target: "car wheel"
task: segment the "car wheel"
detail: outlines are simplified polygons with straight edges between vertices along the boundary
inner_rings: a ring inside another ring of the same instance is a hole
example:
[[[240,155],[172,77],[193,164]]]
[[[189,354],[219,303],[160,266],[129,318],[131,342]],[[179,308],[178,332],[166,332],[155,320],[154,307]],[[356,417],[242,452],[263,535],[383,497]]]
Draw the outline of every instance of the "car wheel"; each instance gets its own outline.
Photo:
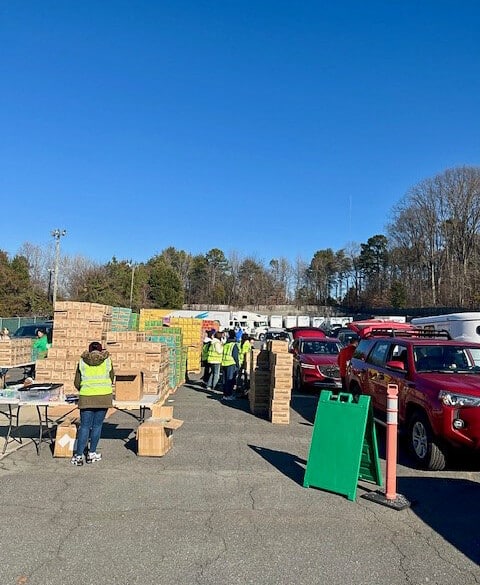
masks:
[[[259,340],[263,342],[265,339],[265,334],[261,333],[259,336]]]
[[[298,367],[295,371],[293,383],[293,390],[297,392],[301,391],[303,387],[303,385],[299,368]]]
[[[429,422],[425,414],[417,411],[413,413],[409,421],[408,428],[408,438],[409,448],[418,465],[425,469],[433,471],[440,471],[446,468],[446,455],[444,449],[442,449],[434,436]]]

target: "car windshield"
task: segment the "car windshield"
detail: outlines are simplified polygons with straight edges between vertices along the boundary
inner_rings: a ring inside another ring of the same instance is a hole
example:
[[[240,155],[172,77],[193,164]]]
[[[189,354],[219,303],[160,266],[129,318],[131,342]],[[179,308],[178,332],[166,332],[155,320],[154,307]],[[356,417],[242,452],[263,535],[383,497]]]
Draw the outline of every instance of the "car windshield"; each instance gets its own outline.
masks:
[[[480,348],[474,348],[462,346],[443,345],[426,346],[418,346],[414,348],[414,356],[415,368],[417,372],[431,372],[462,373],[471,372],[476,373],[480,372]]]
[[[334,355],[338,354],[340,349],[338,343],[334,342],[326,341],[306,340],[302,342],[300,352],[304,354],[310,354],[317,355],[321,354]]]
[[[266,335],[266,339],[273,340],[288,340],[289,338],[288,333],[284,332],[267,332]]]

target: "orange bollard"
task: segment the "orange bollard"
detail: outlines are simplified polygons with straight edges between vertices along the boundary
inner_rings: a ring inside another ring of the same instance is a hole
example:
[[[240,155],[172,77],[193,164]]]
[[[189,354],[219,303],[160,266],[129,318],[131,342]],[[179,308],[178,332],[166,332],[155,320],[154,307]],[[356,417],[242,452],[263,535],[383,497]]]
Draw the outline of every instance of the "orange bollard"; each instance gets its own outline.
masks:
[[[398,422],[398,386],[395,384],[388,384],[387,391],[387,409],[386,413],[387,417],[386,446],[386,490],[385,495],[387,500],[394,500],[397,498],[396,489],[397,477],[396,473],[397,461],[397,444]]]
[[[395,384],[388,384],[387,389],[387,413],[386,452],[386,488],[384,493],[379,491],[367,493],[363,498],[388,507],[398,511],[408,508],[411,504],[407,498],[396,492],[397,476],[397,445],[398,439],[397,435],[398,427],[398,386]]]

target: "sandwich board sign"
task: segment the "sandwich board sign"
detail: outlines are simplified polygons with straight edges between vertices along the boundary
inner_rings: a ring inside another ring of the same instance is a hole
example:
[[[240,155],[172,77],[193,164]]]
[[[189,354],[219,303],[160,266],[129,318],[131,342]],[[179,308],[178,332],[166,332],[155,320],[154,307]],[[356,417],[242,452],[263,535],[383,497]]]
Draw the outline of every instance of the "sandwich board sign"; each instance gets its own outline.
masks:
[[[358,480],[366,480],[382,486],[382,479],[378,453],[375,425],[369,396],[360,396],[358,402],[354,402],[352,394],[342,393],[335,395],[325,390],[320,393],[304,479],[303,487],[315,487],[347,496],[348,500],[355,500]]]

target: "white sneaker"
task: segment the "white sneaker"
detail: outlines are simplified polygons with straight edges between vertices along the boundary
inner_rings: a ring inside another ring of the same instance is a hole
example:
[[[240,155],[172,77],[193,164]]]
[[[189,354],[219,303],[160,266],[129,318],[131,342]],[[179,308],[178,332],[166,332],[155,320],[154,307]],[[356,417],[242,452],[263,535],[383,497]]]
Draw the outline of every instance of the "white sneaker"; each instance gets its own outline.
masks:
[[[96,462],[101,461],[102,457],[101,453],[93,452],[89,452],[87,455],[86,459],[86,463],[88,464]]]
[[[83,455],[74,455],[71,459],[70,461],[72,465],[78,466],[82,466],[84,462],[83,459]]]

